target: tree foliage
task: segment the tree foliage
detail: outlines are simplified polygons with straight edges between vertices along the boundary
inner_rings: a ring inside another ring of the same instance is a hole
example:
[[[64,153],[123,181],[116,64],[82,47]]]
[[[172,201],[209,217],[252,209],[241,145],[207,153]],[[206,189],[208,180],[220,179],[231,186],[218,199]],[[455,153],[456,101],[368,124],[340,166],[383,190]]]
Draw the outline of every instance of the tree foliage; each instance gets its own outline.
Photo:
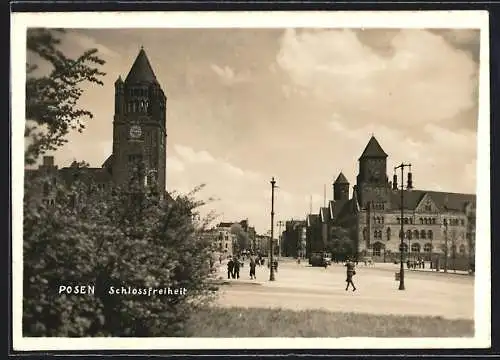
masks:
[[[153,183],[146,193],[143,186],[144,170],[139,163],[126,188],[113,187],[104,189],[96,186],[86,163],[74,162],[70,168],[70,180],[53,173],[40,172],[33,178],[25,176],[23,222],[23,335],[75,337],[90,336],[162,336],[187,335],[184,326],[186,318],[197,307],[210,301],[215,290],[210,283],[210,266],[211,244],[199,234],[212,219],[197,222],[192,219],[199,219],[198,209],[203,203],[194,199],[200,187],[185,195],[177,195],[161,201],[159,196],[163,190],[155,188]],[[91,111],[78,108],[77,102],[83,92],[79,85],[85,82],[103,84],[98,78],[104,74],[97,67],[105,62],[97,57],[96,50],[89,50],[76,59],[67,58],[59,48],[61,31],[41,29],[29,29],[27,49],[50,63],[53,68],[49,75],[38,77],[34,75],[35,66],[27,64],[26,99],[26,117],[35,124],[26,126],[25,137],[32,141],[25,151],[25,164],[33,164],[45,151],[56,149],[66,142],[65,138],[69,131],[84,129],[83,119],[92,117]],[[113,295],[108,292],[111,286],[122,287],[187,289],[186,295]],[[58,294],[60,286],[90,285],[95,287],[95,295]]]
[[[236,223],[232,225],[230,230],[232,234],[236,235],[236,243],[235,250],[236,252],[244,250],[249,249],[251,242],[249,235],[243,228],[241,224],[237,223]]]
[[[339,226],[333,226],[330,231],[330,235],[328,238],[326,246],[327,251],[332,252],[335,257],[342,257],[349,256],[353,255],[354,248],[348,230]]]
[[[60,50],[61,40],[64,30],[60,29],[50,29],[30,28],[27,34],[27,51],[38,60],[44,61],[49,64],[51,69],[48,74],[41,75],[37,74],[38,64],[26,63],[27,74],[26,83],[26,100],[25,109],[27,122],[25,128],[25,138],[29,144],[25,153],[25,163],[30,164],[35,163],[38,157],[48,151],[54,150],[68,142],[65,138],[69,131],[74,130],[82,132],[85,127],[84,120],[93,117],[91,112],[78,106],[78,101],[83,93],[82,87],[83,83],[103,84],[101,77],[106,74],[99,69],[105,62],[97,56],[97,49],[91,49],[75,58],[69,58]]]
[[[184,335],[183,326],[189,314],[197,307],[210,301],[213,293],[209,277],[210,267],[211,243],[198,235],[205,225],[197,226],[192,220],[200,204],[193,197],[178,195],[174,201],[158,202],[157,193],[134,193],[116,188],[113,192],[100,190],[85,175],[85,168],[78,167],[79,176],[69,189],[63,185],[55,187],[56,203],[53,207],[43,203],[39,192],[40,182],[48,180],[41,178],[28,183],[25,190],[24,223],[24,275],[23,328],[25,336],[165,336]],[[186,296],[168,296],[110,295],[110,286],[145,288],[187,288]],[[60,285],[83,285],[95,285],[95,296],[62,295],[57,292]]]

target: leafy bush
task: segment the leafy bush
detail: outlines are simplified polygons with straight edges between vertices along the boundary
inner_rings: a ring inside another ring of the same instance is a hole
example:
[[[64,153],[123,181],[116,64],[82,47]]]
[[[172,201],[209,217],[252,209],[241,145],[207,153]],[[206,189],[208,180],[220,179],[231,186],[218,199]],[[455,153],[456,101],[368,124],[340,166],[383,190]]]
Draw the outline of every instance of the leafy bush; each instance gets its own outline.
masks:
[[[58,186],[55,206],[44,204],[38,194],[41,178],[28,183],[25,190],[24,217],[24,305],[23,329],[26,336],[178,336],[183,334],[183,325],[189,315],[200,305],[205,305],[211,301],[213,292],[209,281],[211,244],[198,234],[206,226],[192,222],[199,203],[194,200],[193,193],[158,203],[157,194],[143,194],[117,189],[110,193],[93,187],[91,182],[76,181],[69,190],[64,186]],[[169,296],[111,295],[107,292],[111,285],[118,288],[123,285],[141,288],[157,287],[186,288],[186,295]],[[67,295],[58,293],[59,285],[95,285],[95,295]]]

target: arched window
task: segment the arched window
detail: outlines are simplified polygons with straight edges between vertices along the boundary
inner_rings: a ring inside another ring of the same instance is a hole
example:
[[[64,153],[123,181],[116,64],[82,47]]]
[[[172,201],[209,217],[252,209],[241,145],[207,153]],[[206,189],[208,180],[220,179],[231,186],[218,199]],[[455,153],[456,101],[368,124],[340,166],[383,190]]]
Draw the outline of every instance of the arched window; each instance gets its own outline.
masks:
[[[423,224],[423,219],[421,218],[419,218],[420,222],[420,224]]]
[[[436,224],[436,218],[433,218],[432,220],[432,224]]]
[[[50,186],[46,181],[43,185],[43,194],[44,196],[48,196],[50,191]]]
[[[424,252],[426,253],[430,253],[432,250],[432,245],[430,243],[426,243],[424,246]]]
[[[433,232],[432,230],[428,230],[427,235],[428,239],[433,239]]]
[[[413,232],[413,235],[415,239],[419,239],[419,231],[415,229]]]
[[[408,218],[405,217],[404,220],[404,224],[408,224]]]
[[[390,240],[391,236],[391,229],[388,227],[386,231],[387,236],[387,240]]]
[[[463,244],[461,244],[459,248],[459,251],[461,255],[464,255],[465,253],[465,245]]]
[[[407,230],[406,234],[406,238],[411,240],[412,238],[412,234],[411,230]]]
[[[409,223],[412,224],[413,224],[413,218],[409,218]]]
[[[373,256],[381,256],[381,249],[383,248],[383,244],[379,243],[381,242],[376,242],[373,246],[373,250],[372,252]]]
[[[426,237],[426,233],[425,230],[421,230],[420,234],[420,238],[423,239],[427,238]]]
[[[428,224],[428,219],[426,218],[424,218],[424,224],[428,225],[426,224]]]
[[[420,244],[418,243],[412,243],[411,247],[411,251],[414,253],[420,253]]]

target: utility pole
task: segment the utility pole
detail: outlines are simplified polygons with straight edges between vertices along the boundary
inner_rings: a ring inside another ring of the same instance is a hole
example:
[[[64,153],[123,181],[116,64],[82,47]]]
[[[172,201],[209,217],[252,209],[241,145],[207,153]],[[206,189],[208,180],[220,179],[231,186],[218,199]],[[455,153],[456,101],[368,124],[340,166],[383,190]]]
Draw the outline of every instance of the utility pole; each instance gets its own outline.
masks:
[[[412,189],[412,181],[411,164],[407,164],[401,163],[400,165],[394,168],[393,185],[393,189],[397,190],[398,187],[396,171],[399,169],[401,170],[401,184],[400,188],[401,194],[400,203],[401,201],[400,208],[401,212],[400,217],[400,265],[399,286],[399,290],[405,290],[404,275],[404,268],[403,263],[404,259],[403,255],[404,251],[404,168],[409,167],[407,186],[408,191]]]
[[[279,241],[279,251],[278,260],[282,259],[281,258],[282,249],[283,243],[283,233],[281,230],[283,226],[284,228],[285,223],[281,220],[277,222],[278,228],[279,229],[278,231],[279,237],[278,235]]]
[[[448,223],[447,219],[444,219],[443,221],[445,229],[445,257],[444,270],[445,274],[448,270]]]
[[[275,281],[275,277],[273,263],[274,263],[273,258],[273,247],[274,225],[274,191],[276,182],[274,178],[275,177],[272,177],[271,184],[272,188],[271,205],[271,228],[270,249],[270,261],[269,265],[270,269],[270,276],[269,281]]]

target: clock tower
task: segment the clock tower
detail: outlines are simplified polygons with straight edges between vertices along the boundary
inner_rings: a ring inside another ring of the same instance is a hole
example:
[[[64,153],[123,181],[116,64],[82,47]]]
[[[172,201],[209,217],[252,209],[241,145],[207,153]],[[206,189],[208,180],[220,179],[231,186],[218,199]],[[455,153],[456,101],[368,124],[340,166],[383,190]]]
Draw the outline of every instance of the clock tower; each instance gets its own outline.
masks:
[[[162,194],[166,189],[166,105],[167,99],[153,71],[144,49],[142,47],[124,82],[120,76],[115,83],[115,112],[113,124],[113,150],[112,155],[105,164],[111,172],[115,183],[122,186],[127,186],[133,177],[150,186],[156,186]],[[138,169],[143,169],[139,177],[135,176]]]
[[[386,165],[388,156],[384,151],[374,136],[372,136],[359,159],[359,173],[357,177],[357,183],[358,197],[362,208],[368,208],[372,204],[377,204],[377,207],[383,208],[390,190],[387,176]]]

